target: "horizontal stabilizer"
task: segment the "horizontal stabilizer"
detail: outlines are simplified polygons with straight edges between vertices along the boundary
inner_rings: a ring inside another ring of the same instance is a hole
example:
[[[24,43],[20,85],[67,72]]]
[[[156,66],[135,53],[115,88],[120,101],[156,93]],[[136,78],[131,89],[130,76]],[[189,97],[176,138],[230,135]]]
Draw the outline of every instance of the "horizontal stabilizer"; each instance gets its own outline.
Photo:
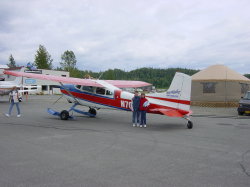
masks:
[[[160,112],[164,115],[171,117],[182,117],[185,116],[178,111],[179,110],[169,109],[158,109],[159,111]]]

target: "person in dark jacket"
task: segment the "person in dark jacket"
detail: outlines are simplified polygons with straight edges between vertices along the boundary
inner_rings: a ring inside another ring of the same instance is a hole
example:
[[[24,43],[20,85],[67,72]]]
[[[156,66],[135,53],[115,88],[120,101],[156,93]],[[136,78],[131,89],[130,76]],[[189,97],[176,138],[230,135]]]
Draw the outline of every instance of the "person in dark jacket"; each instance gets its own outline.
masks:
[[[142,93],[141,95],[140,102],[140,106],[139,108],[141,117],[140,126],[140,127],[144,126],[146,129],[146,115],[147,109],[149,105],[149,103],[147,99],[145,97],[145,93]]]
[[[137,126],[138,127],[139,127],[140,111],[139,112],[140,101],[140,97],[138,91],[135,91],[134,96],[132,99],[132,108],[131,108],[133,115],[132,114],[132,119],[133,127]]]

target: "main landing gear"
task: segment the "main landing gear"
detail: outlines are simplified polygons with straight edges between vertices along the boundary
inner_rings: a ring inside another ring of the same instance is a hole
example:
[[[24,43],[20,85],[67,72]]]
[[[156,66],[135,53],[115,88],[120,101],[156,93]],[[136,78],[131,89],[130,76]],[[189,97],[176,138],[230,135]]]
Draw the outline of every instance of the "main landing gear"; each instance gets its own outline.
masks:
[[[61,120],[65,120],[72,119],[73,117],[73,115],[68,114],[72,111],[73,111],[80,114],[89,116],[90,117],[95,117],[97,113],[95,109],[94,108],[90,108],[88,112],[83,111],[75,108],[75,107],[80,104],[75,103],[69,110],[63,110],[60,112],[54,111],[53,109],[49,108],[48,109],[48,113],[52,115],[59,116]]]

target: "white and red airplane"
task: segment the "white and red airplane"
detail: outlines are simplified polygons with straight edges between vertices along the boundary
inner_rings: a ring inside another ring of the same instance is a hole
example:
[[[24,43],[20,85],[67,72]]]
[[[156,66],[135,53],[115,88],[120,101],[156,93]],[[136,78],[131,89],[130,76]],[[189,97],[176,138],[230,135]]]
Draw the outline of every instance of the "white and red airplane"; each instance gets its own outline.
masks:
[[[59,82],[61,85],[61,91],[68,100],[69,101],[75,103],[69,110],[65,110],[58,112],[48,108],[48,112],[51,114],[60,116],[61,119],[66,120],[70,117],[69,112],[73,111],[93,117],[96,115],[96,109],[107,108],[118,109],[127,111],[131,111],[131,101],[134,96],[134,94],[122,90],[119,88],[137,88],[152,85],[146,82],[138,81],[105,80],[84,79],[63,77],[49,75],[45,75],[28,73],[20,72],[6,71],[3,73],[15,76],[21,76]],[[193,125],[189,118],[192,112],[190,110],[191,84],[191,77],[185,74],[177,72],[167,92],[147,94],[146,97],[150,103],[147,112],[150,113],[165,115],[171,117],[180,117],[187,120],[187,128],[191,129]],[[89,106],[89,111],[87,112],[81,111],[75,108],[78,105]]]
[[[19,93],[30,92],[32,92],[37,91],[32,89],[40,87],[38,86],[33,86],[23,85],[22,81],[23,83],[22,77],[16,77],[16,79],[12,81],[0,81],[0,96],[7,95],[11,92],[11,89],[12,91],[14,87],[21,89],[19,91]],[[20,72],[24,72],[25,68],[23,68],[25,67],[21,68]]]

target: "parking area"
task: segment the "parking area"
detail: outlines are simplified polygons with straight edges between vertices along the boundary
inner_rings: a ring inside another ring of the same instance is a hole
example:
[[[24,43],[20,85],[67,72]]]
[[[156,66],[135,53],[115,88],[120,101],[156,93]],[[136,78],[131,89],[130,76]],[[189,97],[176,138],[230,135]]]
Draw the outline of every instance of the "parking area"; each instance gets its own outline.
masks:
[[[66,109],[71,106],[63,99],[59,100],[56,104],[52,104],[61,96],[31,96],[21,104],[22,117],[18,118],[14,115],[8,118],[3,115],[8,109],[9,105],[6,101],[7,97],[0,98],[0,144],[0,186],[107,186],[111,187],[124,186],[208,186],[245,187],[250,186],[250,116],[238,117],[235,109],[215,109],[193,108],[194,114],[192,118],[194,126],[191,130],[186,128],[186,121],[182,119],[148,114],[148,128],[136,128],[131,125],[131,113],[117,110],[99,110],[95,118],[81,116],[77,114],[73,120],[63,121],[56,117],[48,114],[45,110],[49,107],[59,111]],[[15,108],[12,113],[15,114]]]

